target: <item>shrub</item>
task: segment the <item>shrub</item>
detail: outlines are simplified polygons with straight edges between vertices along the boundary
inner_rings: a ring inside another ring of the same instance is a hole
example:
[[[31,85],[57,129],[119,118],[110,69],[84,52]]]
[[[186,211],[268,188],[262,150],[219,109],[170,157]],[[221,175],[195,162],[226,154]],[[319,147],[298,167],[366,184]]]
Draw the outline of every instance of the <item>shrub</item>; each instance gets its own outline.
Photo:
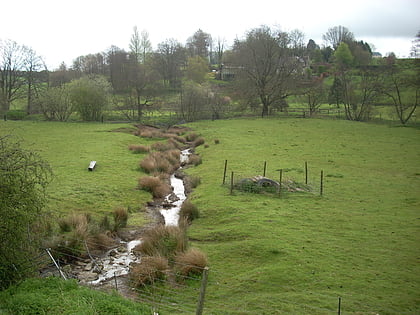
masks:
[[[150,151],[150,148],[148,146],[142,145],[136,145],[132,144],[134,145],[129,145],[129,150],[135,153],[146,153]]]
[[[120,208],[116,208],[113,212],[114,223],[114,227],[113,230],[116,231],[117,231],[122,228],[126,227],[128,219],[128,210],[122,207],[118,207]]]
[[[194,219],[195,219],[199,217],[199,211],[197,207],[188,200],[186,200],[181,207],[179,215],[180,215],[180,219],[182,218],[186,218],[190,224]]]
[[[205,267],[206,267],[208,263],[208,259],[204,253],[197,249],[192,248],[185,252],[180,253],[176,255],[175,260],[176,269],[178,273],[184,276],[200,275]]]
[[[163,257],[159,256],[146,256],[142,258],[141,263],[133,266],[130,271],[130,277],[134,286],[138,288],[149,284],[154,284],[157,280],[161,280],[165,279],[167,269],[169,268],[167,259]]]
[[[161,256],[166,257],[169,259],[175,256],[177,253],[185,251],[187,245],[187,241],[185,233],[185,230],[181,230],[180,228],[175,226],[170,226],[158,225],[144,232],[143,241],[139,245],[134,248],[134,253],[140,253],[147,256]]]

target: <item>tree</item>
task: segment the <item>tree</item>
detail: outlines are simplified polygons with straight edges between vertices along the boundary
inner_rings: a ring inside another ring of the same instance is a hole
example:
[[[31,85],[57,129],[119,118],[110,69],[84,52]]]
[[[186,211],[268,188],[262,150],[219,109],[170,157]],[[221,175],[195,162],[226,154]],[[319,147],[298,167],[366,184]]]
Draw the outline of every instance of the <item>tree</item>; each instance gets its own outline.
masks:
[[[304,80],[300,83],[300,87],[301,91],[300,93],[306,100],[308,106],[310,117],[318,110],[321,105],[325,100],[325,94],[324,79],[321,75],[321,77],[311,77]]]
[[[131,38],[129,46],[130,50],[130,52],[134,57],[137,62],[142,64],[146,63],[146,60],[148,57],[152,52],[152,46],[150,41],[148,32],[145,30],[141,31],[141,36],[138,32],[137,26],[135,26],[133,30],[133,34]]]
[[[73,112],[73,107],[70,98],[69,88],[66,84],[61,86],[51,87],[47,89],[38,95],[36,99],[36,103],[38,107],[41,111],[46,119],[49,120],[67,121],[70,116]]]
[[[35,271],[33,263],[42,235],[39,229],[39,225],[43,212],[43,207],[46,201],[45,190],[51,179],[52,172],[50,166],[35,153],[21,148],[20,143],[8,136],[0,136],[0,241],[2,245],[0,249],[0,289],[4,289],[11,284],[21,279]]]
[[[349,68],[353,63],[354,58],[351,52],[347,43],[343,42],[338,46],[334,54],[335,61],[337,64],[340,69]]]
[[[412,42],[412,45],[410,55],[413,58],[420,58],[420,31],[418,31],[415,38]]]
[[[293,54],[293,50],[288,47],[290,43],[288,39],[288,34],[277,30],[272,30],[266,25],[248,32],[244,40],[237,40],[234,44],[233,50],[235,66],[238,72],[235,76],[238,88],[245,97],[250,105],[260,103],[262,106],[261,116],[263,117],[268,115],[271,109],[284,106],[286,97],[292,93],[292,90],[296,88],[296,79],[301,76],[303,64],[300,58]]]
[[[153,66],[163,79],[165,85],[174,88],[179,88],[181,85],[182,71],[185,66],[187,62],[187,54],[186,50],[179,42],[174,39],[167,39],[167,40],[159,44],[157,51],[154,55],[153,60]]]
[[[73,81],[69,84],[70,98],[75,110],[79,113],[83,121],[97,121],[101,120],[103,111],[107,107],[109,99],[108,99],[111,89],[110,85],[104,77],[100,76],[86,76]]]
[[[200,29],[196,31],[192,37],[188,38],[187,43],[187,48],[189,52],[190,56],[199,56],[204,58],[208,58],[209,54],[209,48],[211,47],[211,43],[212,39],[210,34],[206,33]]]
[[[0,105],[0,111],[8,111],[12,102],[21,96],[21,87],[26,83],[22,75],[25,65],[26,48],[24,46],[20,45],[15,42],[10,40],[5,41],[0,41],[0,100],[3,102]]]
[[[188,59],[188,63],[186,71],[186,77],[190,80],[200,84],[204,82],[205,80],[206,75],[208,72],[208,62],[203,58],[199,56],[194,56],[196,57],[189,57]]]
[[[353,33],[349,31],[346,27],[339,25],[341,26],[336,26],[328,29],[327,34],[326,32],[323,36],[323,40],[331,45],[335,49],[337,49],[340,44],[344,42],[345,43],[349,44],[350,42],[354,41],[354,37]]]
[[[411,60],[405,60],[398,62],[387,64],[383,76],[383,80],[384,84],[381,91],[392,101],[399,121],[404,125],[408,122],[415,112],[420,100],[420,63],[419,59],[415,59]]]
[[[109,68],[110,82],[115,92],[128,92],[128,79],[127,81],[128,76],[127,72],[130,66],[129,64],[130,62],[129,54],[123,50],[117,47],[113,46],[106,52]]]
[[[36,54],[36,52],[30,48],[26,47],[25,52],[25,60],[24,75],[26,79],[27,91],[27,113],[30,114],[32,113],[33,101],[37,95],[40,89],[42,89],[44,83],[48,81],[48,76],[46,76],[48,70],[45,64],[40,56]]]

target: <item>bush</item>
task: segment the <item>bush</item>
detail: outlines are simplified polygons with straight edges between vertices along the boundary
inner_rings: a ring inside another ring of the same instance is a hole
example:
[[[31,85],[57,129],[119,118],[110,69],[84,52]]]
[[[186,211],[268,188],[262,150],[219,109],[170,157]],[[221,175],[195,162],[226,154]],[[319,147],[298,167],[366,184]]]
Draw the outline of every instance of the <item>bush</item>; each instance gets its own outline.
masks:
[[[180,219],[182,218],[186,218],[190,224],[194,219],[199,218],[199,211],[197,207],[188,200],[186,200],[181,207],[179,215],[180,215]]]
[[[170,226],[158,225],[146,231],[144,234],[142,242],[134,248],[134,253],[140,253],[147,256],[161,256],[165,257],[169,259],[174,257],[178,253],[185,251],[187,245],[187,241],[185,233],[185,230],[181,230],[180,228],[175,226]]]
[[[133,266],[130,271],[130,277],[132,282],[134,286],[138,288],[150,284],[154,284],[157,280],[161,280],[165,279],[167,270],[169,268],[167,259],[163,257],[159,256],[146,256],[141,258],[141,263]]]
[[[129,150],[135,153],[146,153],[150,151],[150,148],[148,146],[142,145],[129,145]]]
[[[208,264],[208,260],[205,254],[199,250],[192,248],[185,252],[180,253],[176,255],[175,260],[175,267],[178,273],[183,276],[200,275],[203,271],[203,270]]]
[[[196,166],[201,164],[202,162],[202,160],[200,156],[195,154],[193,154],[189,156],[188,164],[190,164]]]
[[[154,152],[150,154],[146,157],[140,162],[140,167],[146,172],[150,174],[163,172],[169,174],[173,173],[177,169],[180,167],[180,151],[175,149],[163,152]]]

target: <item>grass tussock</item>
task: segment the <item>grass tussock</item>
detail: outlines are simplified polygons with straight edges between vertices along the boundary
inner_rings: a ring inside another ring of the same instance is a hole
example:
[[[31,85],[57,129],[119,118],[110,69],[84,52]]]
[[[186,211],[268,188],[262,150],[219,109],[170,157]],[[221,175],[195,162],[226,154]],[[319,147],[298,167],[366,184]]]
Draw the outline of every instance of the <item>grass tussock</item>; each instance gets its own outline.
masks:
[[[187,244],[187,240],[185,231],[176,226],[170,226],[158,225],[146,231],[143,237],[143,241],[139,245],[134,248],[134,252],[137,253],[148,256],[160,256],[167,257],[168,259],[172,258],[177,254],[186,250]]]
[[[180,219],[185,218],[190,223],[194,220],[198,218],[199,218],[199,211],[197,207],[191,202],[188,200],[186,200],[181,207],[179,214],[180,218]]]
[[[214,139],[214,143],[216,144],[220,144],[220,140],[218,139]]]
[[[151,174],[162,173],[166,173],[170,174],[180,167],[180,161],[179,157],[180,155],[180,151],[176,149],[162,152],[153,152],[143,159],[140,163],[140,167],[147,173]]]
[[[184,276],[200,275],[203,271],[204,268],[208,265],[208,261],[207,257],[204,253],[197,249],[191,248],[184,252],[178,254],[175,258],[175,267],[178,273]]]
[[[169,269],[168,261],[167,258],[160,256],[146,256],[141,258],[141,263],[135,265],[131,268],[130,273],[130,277],[133,285],[138,288],[146,285],[150,285],[154,284],[157,280],[161,280],[165,279],[167,270]]]
[[[187,142],[193,142],[200,136],[196,133],[193,132],[188,134],[185,137]]]
[[[171,190],[171,188],[167,181],[158,177],[154,176],[144,176],[139,179],[139,188],[147,191],[151,192],[154,198],[162,198],[169,194]]]
[[[195,147],[197,147],[204,144],[205,143],[205,139],[203,137],[199,137],[195,139],[192,144]]]
[[[128,146],[129,150],[133,152],[134,153],[146,153],[150,152],[150,148],[149,146],[141,145],[137,145],[133,144]]]
[[[196,154],[191,154],[189,157],[188,164],[196,166],[201,164],[202,162],[202,160],[201,156],[200,156]]]

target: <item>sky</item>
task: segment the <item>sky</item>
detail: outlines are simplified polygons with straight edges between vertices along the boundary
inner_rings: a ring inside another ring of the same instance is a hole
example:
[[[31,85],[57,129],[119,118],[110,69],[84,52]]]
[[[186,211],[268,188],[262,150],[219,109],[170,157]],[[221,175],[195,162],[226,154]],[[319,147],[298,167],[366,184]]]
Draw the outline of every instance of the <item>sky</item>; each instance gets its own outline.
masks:
[[[100,0],[15,0],[3,2],[1,6],[0,31],[0,40],[9,39],[30,47],[42,57],[50,70],[56,69],[63,61],[69,67],[76,57],[105,51],[113,45],[128,51],[134,25],[139,31],[146,30],[154,48],[167,39],[173,38],[183,44],[200,28],[215,39],[220,38],[231,44],[235,38],[243,38],[248,30],[264,25],[279,28],[283,31],[298,29],[305,34],[305,42],[312,38],[321,47],[324,43],[321,37],[332,27],[341,25],[348,28],[354,35],[357,40],[362,40],[374,46],[375,50],[384,55],[392,51],[400,58],[409,56],[412,42],[420,28],[420,0],[260,0],[256,1],[236,0],[120,0],[116,1]]]

